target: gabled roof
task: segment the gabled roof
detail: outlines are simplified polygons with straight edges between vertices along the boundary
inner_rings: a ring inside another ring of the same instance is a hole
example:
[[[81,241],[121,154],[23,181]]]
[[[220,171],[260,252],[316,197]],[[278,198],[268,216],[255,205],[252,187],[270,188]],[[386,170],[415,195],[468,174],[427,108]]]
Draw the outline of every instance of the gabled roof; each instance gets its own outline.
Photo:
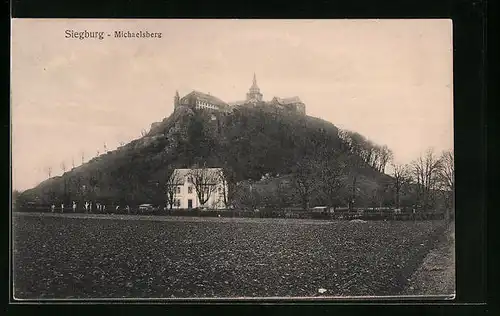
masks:
[[[227,103],[216,97],[212,95],[204,93],[199,91],[193,90],[193,91],[182,98],[183,99],[194,96],[195,97],[200,100],[203,101],[222,107],[227,107],[228,105]]]
[[[199,170],[201,169],[192,168],[194,169],[184,168],[179,168],[181,169],[176,169],[174,170],[178,173],[178,177],[182,179],[186,178],[192,170]],[[206,172],[218,172],[223,168],[205,168],[203,169],[208,171]]]
[[[297,103],[303,103],[298,96],[293,96],[295,97],[282,98],[278,97],[274,97],[274,99],[272,99],[279,103],[277,104],[285,105]]]

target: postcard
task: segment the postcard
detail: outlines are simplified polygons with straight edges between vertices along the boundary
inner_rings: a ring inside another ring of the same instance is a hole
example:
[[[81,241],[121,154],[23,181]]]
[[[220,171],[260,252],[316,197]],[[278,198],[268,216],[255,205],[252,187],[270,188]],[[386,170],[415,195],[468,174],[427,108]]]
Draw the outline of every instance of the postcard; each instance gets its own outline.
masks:
[[[17,301],[63,300],[70,301],[115,300],[309,300],[455,298],[455,282],[452,21],[444,19],[263,20],[241,19],[164,20],[106,19],[13,19],[11,40],[12,208],[12,296]]]

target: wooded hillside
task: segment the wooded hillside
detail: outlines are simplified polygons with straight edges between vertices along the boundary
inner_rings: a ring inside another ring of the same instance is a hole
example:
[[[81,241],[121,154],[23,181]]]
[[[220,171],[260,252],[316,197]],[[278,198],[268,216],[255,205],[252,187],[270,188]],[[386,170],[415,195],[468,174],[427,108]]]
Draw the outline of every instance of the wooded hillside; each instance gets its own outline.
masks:
[[[323,203],[342,204],[357,196],[371,196],[373,190],[378,190],[388,178],[383,172],[390,157],[390,150],[373,144],[357,133],[339,130],[335,125],[317,118],[284,112],[270,106],[236,107],[231,114],[227,114],[179,108],[169,117],[154,126],[148,133],[124,146],[95,158],[83,165],[66,172],[62,176],[49,179],[22,194],[23,200],[34,200],[45,203],[87,199],[129,204],[151,202],[164,203],[165,196],[164,187],[167,178],[174,168],[188,168],[202,165],[224,168],[228,179],[235,189],[232,196],[237,197],[236,186],[244,181],[256,182],[264,178],[291,177],[288,204],[309,205],[314,197]],[[318,187],[317,183],[322,183],[322,187]]]

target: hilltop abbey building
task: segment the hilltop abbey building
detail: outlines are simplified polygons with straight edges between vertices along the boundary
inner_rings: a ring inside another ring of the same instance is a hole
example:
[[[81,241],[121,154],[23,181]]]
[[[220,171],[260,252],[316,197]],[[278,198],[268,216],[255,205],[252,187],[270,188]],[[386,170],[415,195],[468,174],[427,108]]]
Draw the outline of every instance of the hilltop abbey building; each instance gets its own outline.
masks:
[[[257,84],[256,77],[254,73],[253,82],[247,94],[245,100],[227,103],[220,99],[212,95],[197,91],[193,91],[181,98],[177,91],[174,100],[174,108],[181,106],[185,106],[193,108],[200,109],[222,112],[230,112],[234,107],[243,106],[253,106],[259,104],[264,104],[276,106],[277,108],[305,115],[305,105],[297,96],[286,98],[275,97],[270,101],[263,101],[263,96]]]

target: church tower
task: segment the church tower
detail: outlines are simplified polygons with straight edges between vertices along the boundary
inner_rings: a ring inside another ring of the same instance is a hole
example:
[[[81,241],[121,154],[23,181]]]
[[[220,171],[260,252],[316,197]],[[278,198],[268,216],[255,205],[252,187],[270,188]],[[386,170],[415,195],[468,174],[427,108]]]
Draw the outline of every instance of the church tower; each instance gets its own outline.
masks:
[[[263,97],[262,93],[261,93],[259,88],[257,85],[256,77],[255,72],[253,78],[253,83],[249,90],[249,91],[247,94],[247,100],[245,101],[252,102],[258,102],[262,101]]]
[[[176,93],[174,99],[174,109],[176,109],[179,105],[180,99],[178,91],[176,89]]]

